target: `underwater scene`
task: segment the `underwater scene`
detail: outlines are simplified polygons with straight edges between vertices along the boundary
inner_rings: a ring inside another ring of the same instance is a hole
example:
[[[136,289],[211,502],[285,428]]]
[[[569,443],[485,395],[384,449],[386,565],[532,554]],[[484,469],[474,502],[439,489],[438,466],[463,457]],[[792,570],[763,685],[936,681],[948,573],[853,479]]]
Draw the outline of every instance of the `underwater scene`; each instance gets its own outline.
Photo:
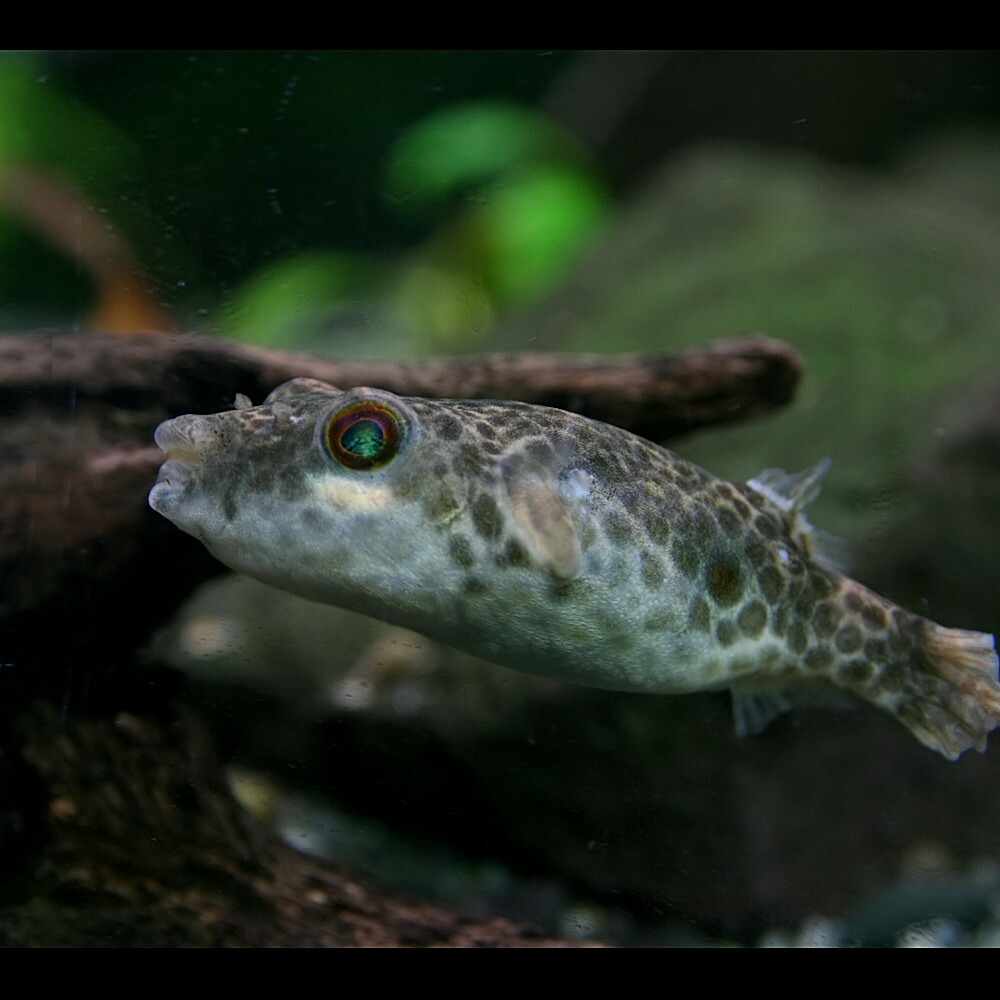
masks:
[[[0,938],[2,947],[990,947],[1000,945],[1000,690],[996,645],[1000,605],[1000,57],[986,52],[237,51],[7,51],[0,59]]]

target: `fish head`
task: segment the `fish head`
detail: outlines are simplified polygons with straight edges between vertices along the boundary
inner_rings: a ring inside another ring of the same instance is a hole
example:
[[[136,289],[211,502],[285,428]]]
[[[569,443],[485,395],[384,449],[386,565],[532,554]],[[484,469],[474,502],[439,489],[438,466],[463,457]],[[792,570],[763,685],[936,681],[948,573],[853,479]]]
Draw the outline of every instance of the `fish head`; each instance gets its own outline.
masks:
[[[165,458],[148,500],[152,508],[204,543],[213,554],[230,567],[320,599],[330,599],[319,581],[350,578],[349,565],[363,561],[369,568],[412,557],[407,544],[413,537],[413,471],[421,436],[421,422],[404,399],[379,389],[359,388],[344,391],[304,377],[280,385],[257,407],[239,401],[235,409],[211,415],[185,415],[160,423],[154,436]]]
[[[185,415],[160,423],[154,437],[165,458],[148,500],[152,508],[201,541],[225,565],[302,596],[409,624],[425,615],[453,618],[465,595],[495,578],[500,563],[546,580],[572,578],[579,570],[581,547],[573,512],[585,503],[591,479],[584,471],[566,464],[548,441],[562,411],[477,401],[408,399],[374,387],[340,389],[301,377],[278,387],[257,407],[242,398],[234,409],[213,415]]]

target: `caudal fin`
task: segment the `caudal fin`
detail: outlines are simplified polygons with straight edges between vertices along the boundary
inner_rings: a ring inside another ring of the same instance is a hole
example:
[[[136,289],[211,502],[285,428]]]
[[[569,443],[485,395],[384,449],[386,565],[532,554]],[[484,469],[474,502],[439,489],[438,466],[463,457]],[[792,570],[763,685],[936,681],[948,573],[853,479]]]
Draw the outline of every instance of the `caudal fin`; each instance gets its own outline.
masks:
[[[1000,724],[1000,684],[998,680],[998,659],[993,636],[985,633],[946,628],[929,621],[924,622],[924,644],[925,670],[918,690],[895,708],[896,714],[923,743],[952,760],[957,759],[964,751],[974,747],[981,752],[985,751],[989,732]]]

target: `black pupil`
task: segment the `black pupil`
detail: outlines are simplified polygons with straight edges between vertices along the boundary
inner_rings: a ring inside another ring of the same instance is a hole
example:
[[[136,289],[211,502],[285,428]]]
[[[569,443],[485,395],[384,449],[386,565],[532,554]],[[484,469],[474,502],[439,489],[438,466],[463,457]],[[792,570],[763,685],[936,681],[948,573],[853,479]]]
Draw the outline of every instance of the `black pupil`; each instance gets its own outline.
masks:
[[[376,459],[380,454],[385,444],[385,435],[379,423],[375,419],[364,418],[356,421],[345,430],[341,438],[341,444],[344,450],[361,458],[369,460]]]

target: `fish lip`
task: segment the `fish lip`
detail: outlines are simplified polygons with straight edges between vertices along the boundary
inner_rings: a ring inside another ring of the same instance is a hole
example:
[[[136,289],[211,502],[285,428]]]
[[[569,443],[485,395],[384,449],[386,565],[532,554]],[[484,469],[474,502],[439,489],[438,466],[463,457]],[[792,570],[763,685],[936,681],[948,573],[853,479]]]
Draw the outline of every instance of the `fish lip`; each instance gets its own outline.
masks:
[[[196,467],[194,463],[171,458],[168,453],[167,459],[160,466],[157,474],[156,485],[164,484],[175,489],[179,492],[183,490],[191,480]]]
[[[154,431],[154,442],[168,459],[171,452],[181,450],[188,451],[200,461],[200,454],[191,440],[190,435],[184,432],[186,422],[181,418],[175,418],[161,422]]]

